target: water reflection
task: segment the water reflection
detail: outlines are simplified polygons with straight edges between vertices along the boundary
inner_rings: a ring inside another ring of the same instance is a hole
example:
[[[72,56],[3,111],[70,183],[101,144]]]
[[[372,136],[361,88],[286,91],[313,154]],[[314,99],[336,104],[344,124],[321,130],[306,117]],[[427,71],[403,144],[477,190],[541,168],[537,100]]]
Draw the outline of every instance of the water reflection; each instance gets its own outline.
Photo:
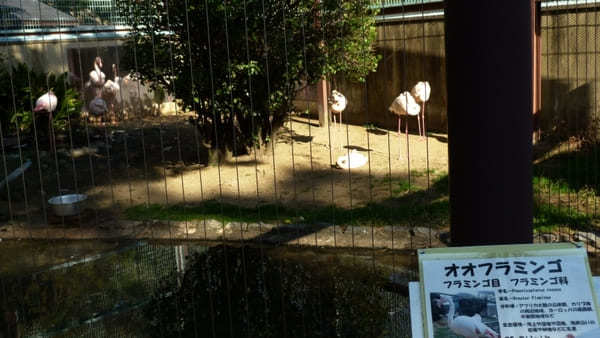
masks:
[[[137,242],[78,242],[50,243],[26,242],[3,242],[0,246],[0,256],[10,258],[0,268],[1,314],[0,337],[56,336],[65,337],[113,337],[117,336],[162,337],[283,337],[409,337],[408,299],[403,284],[417,277],[410,273],[414,267],[401,267],[393,254],[379,253],[376,261],[372,252],[319,252],[315,249],[211,246],[195,243],[174,244]],[[400,285],[389,283],[391,273]]]

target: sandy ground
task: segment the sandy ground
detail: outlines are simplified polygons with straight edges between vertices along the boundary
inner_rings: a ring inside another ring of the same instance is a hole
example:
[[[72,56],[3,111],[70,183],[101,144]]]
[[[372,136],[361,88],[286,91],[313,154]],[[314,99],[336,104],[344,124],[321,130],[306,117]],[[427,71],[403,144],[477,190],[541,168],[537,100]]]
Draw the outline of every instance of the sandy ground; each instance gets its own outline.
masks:
[[[276,143],[269,145],[262,151],[224,160],[219,165],[204,165],[175,163],[165,166],[155,164],[151,166],[155,174],[152,179],[146,180],[139,169],[111,173],[115,177],[111,183],[87,190],[97,207],[104,208],[116,205],[125,206],[146,203],[170,204],[199,202],[203,200],[220,199],[239,202],[245,205],[279,202],[292,206],[333,204],[346,208],[360,206],[372,201],[381,201],[400,194],[398,187],[400,181],[407,183],[411,171],[411,188],[427,186],[427,181],[447,172],[447,139],[445,135],[432,134],[426,139],[414,134],[398,137],[398,133],[381,130],[369,132],[361,126],[318,127],[318,121],[294,116],[279,132]],[[333,167],[338,157],[347,154],[351,148],[369,158],[369,162],[361,168],[346,170]],[[162,145],[172,152],[177,152],[179,146],[175,143]],[[182,139],[182,143],[194,141]],[[129,175],[129,180],[123,179],[125,175]],[[392,179],[390,192],[390,174]],[[427,175],[428,166],[431,174]]]

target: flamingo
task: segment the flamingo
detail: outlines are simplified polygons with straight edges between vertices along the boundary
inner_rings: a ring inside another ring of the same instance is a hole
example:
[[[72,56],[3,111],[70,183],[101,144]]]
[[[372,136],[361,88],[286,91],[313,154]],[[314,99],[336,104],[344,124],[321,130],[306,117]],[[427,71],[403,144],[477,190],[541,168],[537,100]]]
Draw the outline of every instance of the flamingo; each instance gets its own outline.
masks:
[[[102,89],[102,95],[106,102],[108,102],[110,107],[111,115],[114,115],[114,110],[115,102],[118,98],[119,93],[121,88],[120,87],[121,79],[117,73],[117,66],[113,63],[112,67],[114,78],[114,80],[107,80],[104,85]]]
[[[341,93],[336,90],[332,90],[332,94],[330,98],[329,102],[331,109],[330,109],[333,118],[334,126],[336,126],[336,114],[339,114],[339,124],[342,125],[342,114],[345,109],[347,105],[347,100],[345,96]],[[341,142],[340,147],[341,149]]]
[[[349,155],[340,156],[337,160],[337,165],[341,168],[345,169],[352,168],[357,168],[362,166],[366,163],[368,159],[364,156],[359,153],[354,149],[352,149]]]
[[[34,114],[37,113],[48,113],[48,132],[50,151],[54,151],[54,140],[52,130],[52,113],[56,110],[58,101],[56,96],[51,90],[39,97],[36,101],[36,105],[33,110]]]
[[[117,73],[117,68],[115,64],[113,64],[112,67],[113,72],[114,76],[114,81],[112,80],[108,80],[104,83],[103,88],[103,92],[113,97],[117,97],[116,96],[120,90],[120,82],[121,80]]]
[[[451,331],[456,334],[468,338],[477,338],[481,337],[498,338],[500,335],[483,323],[479,314],[475,314],[474,316],[466,316],[462,315],[454,317],[455,312],[454,301],[449,297],[445,295],[441,295],[438,301],[441,302],[445,302],[449,303],[448,322],[448,326]]]
[[[94,115],[94,119],[101,119],[108,111],[108,107],[106,101],[100,97],[96,97],[89,103],[88,108],[90,115]]]
[[[420,111],[421,109],[410,92],[406,91],[397,96],[388,109],[393,113],[398,116],[398,136],[401,137],[401,116],[405,115],[408,116],[417,116],[418,120],[419,128],[419,134],[421,134]],[[405,131],[408,136],[408,121],[406,120]]]
[[[420,104],[422,108],[421,110],[422,118],[422,132],[421,136],[425,136],[425,103],[430,99],[431,89],[429,82],[425,81],[420,81],[412,88],[411,93],[414,98],[416,102]]]
[[[97,56],[94,61],[94,70],[92,70],[89,74],[90,80],[90,84],[96,87],[102,87],[105,83],[105,78],[106,78],[105,74],[101,71],[102,65],[103,67],[102,60],[99,56]]]

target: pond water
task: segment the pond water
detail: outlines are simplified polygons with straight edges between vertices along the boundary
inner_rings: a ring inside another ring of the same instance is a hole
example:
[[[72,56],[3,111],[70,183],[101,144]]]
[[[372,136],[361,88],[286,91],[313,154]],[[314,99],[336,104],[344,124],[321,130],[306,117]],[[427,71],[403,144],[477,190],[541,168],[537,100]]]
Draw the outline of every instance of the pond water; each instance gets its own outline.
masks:
[[[284,337],[409,337],[410,332],[406,282],[417,279],[414,253],[365,250],[343,250],[285,247],[226,246],[199,242],[90,241],[2,241],[0,245],[0,314],[0,337],[113,337],[117,336],[136,337]]]

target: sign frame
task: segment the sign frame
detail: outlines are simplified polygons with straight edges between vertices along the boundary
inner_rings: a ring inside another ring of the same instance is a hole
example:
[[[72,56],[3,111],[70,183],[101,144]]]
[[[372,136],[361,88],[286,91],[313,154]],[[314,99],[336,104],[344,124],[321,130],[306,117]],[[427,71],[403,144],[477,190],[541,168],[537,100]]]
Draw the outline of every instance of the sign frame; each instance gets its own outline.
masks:
[[[424,249],[418,249],[418,260],[420,284],[419,292],[420,296],[421,314],[421,318],[423,337],[433,337],[432,334],[433,325],[430,320],[430,315],[429,298],[426,294],[425,271],[424,272],[423,262],[432,261],[451,260],[478,259],[517,258],[524,257],[555,257],[582,256],[585,266],[586,276],[581,276],[589,286],[591,292],[593,308],[596,313],[596,325],[600,325],[600,309],[594,285],[586,249],[583,243],[550,243],[546,244],[526,244],[504,245],[485,246],[455,247]]]

